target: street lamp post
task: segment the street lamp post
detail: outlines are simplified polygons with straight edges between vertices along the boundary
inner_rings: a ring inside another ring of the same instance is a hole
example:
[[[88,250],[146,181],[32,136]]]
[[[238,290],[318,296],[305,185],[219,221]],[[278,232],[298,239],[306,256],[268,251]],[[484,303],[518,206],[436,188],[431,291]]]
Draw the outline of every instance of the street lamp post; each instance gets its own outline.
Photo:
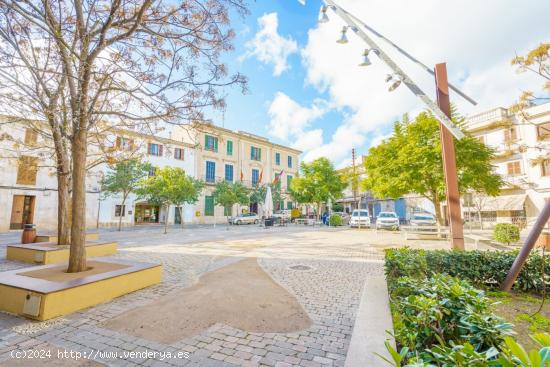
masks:
[[[325,0],[326,5],[322,7],[321,22],[329,21],[326,12],[330,7],[347,25],[342,30],[341,38],[337,42],[343,44],[348,42],[346,32],[348,28],[355,32],[369,47],[363,54],[365,61],[360,65],[365,66],[372,64],[368,58],[371,52],[375,54],[390,67],[393,73],[387,76],[386,81],[391,83],[388,91],[393,91],[401,84],[406,85],[434,114],[440,121],[441,140],[447,199],[447,212],[450,223],[451,241],[453,248],[464,250],[463,228],[461,216],[455,153],[453,137],[460,139],[464,137],[463,133],[451,120],[449,96],[449,87],[471,103],[476,104],[473,100],[453,86],[448,83],[445,64],[437,64],[433,73],[427,67],[353,15],[342,8],[332,0]],[[365,28],[388,42],[400,52],[414,62],[420,65],[431,74],[435,76],[437,93],[437,104],[433,101],[429,97],[378,45],[361,27]]]

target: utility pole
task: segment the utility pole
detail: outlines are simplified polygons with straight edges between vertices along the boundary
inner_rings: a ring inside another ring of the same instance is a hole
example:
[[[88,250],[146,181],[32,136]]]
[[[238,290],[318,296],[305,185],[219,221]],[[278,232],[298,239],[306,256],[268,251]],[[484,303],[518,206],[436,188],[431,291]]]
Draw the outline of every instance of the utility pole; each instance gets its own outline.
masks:
[[[353,204],[354,202],[354,209],[359,209],[359,206],[357,202],[357,180],[356,165],[356,161],[355,148],[352,148],[352,180],[351,182],[352,186],[353,200],[354,198]]]
[[[453,249],[464,250],[463,228],[461,214],[460,196],[458,186],[458,181],[456,167],[456,160],[453,134],[440,122],[440,131],[442,151],[442,156],[446,188],[447,205],[446,207],[449,220],[450,234],[450,238]],[[451,120],[451,112],[446,65],[445,63],[440,63],[435,66],[435,74],[437,94],[437,104],[441,111]]]

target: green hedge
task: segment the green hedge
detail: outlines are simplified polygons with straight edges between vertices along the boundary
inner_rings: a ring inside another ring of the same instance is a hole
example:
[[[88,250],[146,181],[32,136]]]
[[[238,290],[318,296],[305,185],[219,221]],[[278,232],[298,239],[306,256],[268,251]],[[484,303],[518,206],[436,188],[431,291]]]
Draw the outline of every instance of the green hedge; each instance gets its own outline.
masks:
[[[342,217],[339,215],[334,214],[330,216],[329,222],[330,226],[342,226],[343,222]]]
[[[473,287],[471,283],[482,284],[486,287],[495,287],[499,285],[515,258],[516,253],[475,251],[429,251],[404,248],[386,250],[385,268],[389,289],[397,350],[385,343],[391,357],[385,360],[395,367],[477,367],[500,366],[545,367],[550,365],[550,334],[536,334],[532,337],[540,344],[541,349],[531,351],[528,355],[510,336],[513,326],[491,312],[489,300],[482,291]],[[515,286],[529,290],[541,290],[543,286],[540,277],[541,256],[535,254],[530,257]]]
[[[520,238],[520,232],[519,227],[513,224],[509,223],[499,223],[494,227],[493,234],[493,238],[498,242],[503,243],[508,245],[511,243],[519,242]]]
[[[506,252],[502,251],[463,251],[437,250],[431,251],[404,248],[400,249],[386,249],[386,257],[385,270],[388,277],[398,277],[407,276],[419,278],[430,277],[434,274],[446,274],[468,280],[473,284],[487,288],[497,288],[502,283],[517,255],[517,251]],[[542,293],[544,283],[541,276],[542,256],[537,253],[533,253],[529,257],[513,288],[523,291]],[[545,267],[545,274],[550,274],[550,262],[546,256]],[[550,290],[547,284],[547,292]]]

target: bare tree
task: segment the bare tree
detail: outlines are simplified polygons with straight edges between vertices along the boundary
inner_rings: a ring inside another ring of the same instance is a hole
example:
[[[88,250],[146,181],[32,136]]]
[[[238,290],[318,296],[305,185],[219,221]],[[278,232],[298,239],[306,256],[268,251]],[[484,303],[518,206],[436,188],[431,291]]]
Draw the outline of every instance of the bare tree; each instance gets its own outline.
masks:
[[[234,34],[229,25],[229,11],[234,10],[243,14],[246,10],[244,0],[184,0],[177,3],[157,0],[114,0],[110,2],[98,2],[94,0],[60,0],[54,1],[2,0],[0,4],[0,27],[9,46],[16,52],[19,45],[27,43],[32,56],[32,49],[47,42],[60,66],[52,70],[36,70],[31,66],[23,65],[29,72],[59,75],[60,97],[54,104],[67,119],[65,139],[52,134],[55,143],[66,142],[71,159],[72,201],[71,247],[68,272],[76,272],[86,270],[85,241],[85,184],[89,139],[92,134],[117,126],[130,125],[141,128],[162,123],[182,124],[194,120],[203,121],[202,113],[205,108],[224,108],[224,101],[220,93],[221,87],[237,84],[245,87],[245,78],[239,74],[229,76],[226,67],[220,60],[220,54],[231,49]],[[14,63],[10,58],[0,60],[4,64]],[[27,59],[27,51],[20,57]]]

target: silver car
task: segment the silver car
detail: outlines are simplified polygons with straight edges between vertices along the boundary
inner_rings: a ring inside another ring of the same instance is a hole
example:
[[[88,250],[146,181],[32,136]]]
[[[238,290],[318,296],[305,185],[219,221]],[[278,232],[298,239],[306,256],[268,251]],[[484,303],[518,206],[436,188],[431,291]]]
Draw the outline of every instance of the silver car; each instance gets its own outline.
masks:
[[[235,217],[230,218],[230,224],[240,225],[243,224],[258,224],[259,222],[259,216],[255,213],[242,213],[244,214],[240,214]]]
[[[381,212],[378,216],[376,222],[376,229],[380,229],[384,228],[398,230],[399,228],[399,218],[395,212]]]
[[[434,226],[437,224],[436,220],[434,216],[428,213],[417,213],[412,216],[410,220],[410,224],[414,226]]]

